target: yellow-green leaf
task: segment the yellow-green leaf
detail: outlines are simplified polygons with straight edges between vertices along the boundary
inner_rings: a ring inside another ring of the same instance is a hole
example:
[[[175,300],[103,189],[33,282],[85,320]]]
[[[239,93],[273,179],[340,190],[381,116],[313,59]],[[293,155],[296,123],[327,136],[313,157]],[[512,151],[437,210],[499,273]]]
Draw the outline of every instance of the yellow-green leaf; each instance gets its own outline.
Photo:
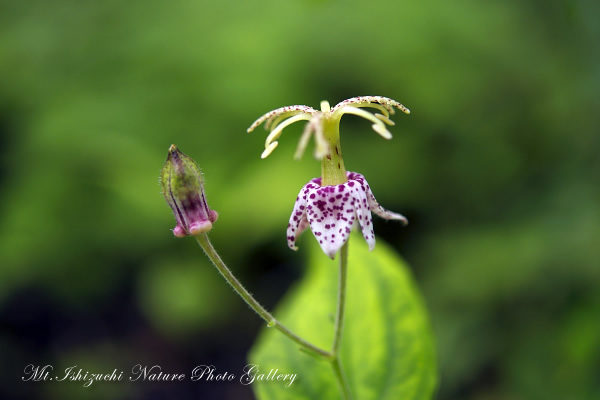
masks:
[[[349,246],[349,253],[346,314],[341,356],[354,400],[426,400],[432,398],[436,382],[436,367],[433,341],[427,314],[417,288],[403,260],[380,239],[374,252],[369,252],[365,243],[357,234],[352,236]],[[298,346],[274,329],[265,327],[250,352],[249,362],[258,366],[265,379],[253,382],[252,386],[259,399],[339,399],[341,395],[332,369],[329,363],[310,356],[299,350]],[[304,278],[285,298],[275,312],[276,317],[296,333],[316,345],[329,350],[333,339],[333,324],[336,306],[338,267],[337,261],[331,261],[310,241],[310,246],[305,239],[303,251],[310,247],[309,267]],[[287,387],[287,382],[268,379],[270,370],[276,373],[270,375],[298,374],[293,383]]]

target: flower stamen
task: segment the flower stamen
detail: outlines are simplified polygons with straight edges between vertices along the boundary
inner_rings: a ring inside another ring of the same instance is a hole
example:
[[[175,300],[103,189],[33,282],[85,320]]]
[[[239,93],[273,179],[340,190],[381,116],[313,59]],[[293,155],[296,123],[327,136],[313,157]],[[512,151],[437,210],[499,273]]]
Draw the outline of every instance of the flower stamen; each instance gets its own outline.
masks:
[[[294,157],[295,159],[299,160],[303,154],[312,133],[315,132],[315,140],[316,144],[314,152],[314,157],[317,159],[321,159],[329,152],[329,144],[324,135],[321,119],[323,118],[324,113],[316,113],[309,121],[306,125],[297,147]]]
[[[303,105],[296,105],[292,106],[287,106],[276,109],[264,114],[255,121],[247,130],[248,133],[252,132],[254,129],[266,121],[265,128],[268,129],[273,121],[279,117],[285,118],[291,116],[301,113],[306,113],[311,114],[318,111],[310,107]]]
[[[370,121],[374,123],[372,126],[373,130],[384,138],[388,140],[392,138],[392,134],[386,129],[384,122],[373,114],[359,108],[353,107],[344,107],[339,110],[342,114],[353,114],[361,117]]]
[[[309,121],[301,136],[293,158],[299,159],[304,152],[312,134],[315,133],[316,147],[314,153],[315,158],[322,160],[333,150],[333,143],[339,141],[337,125],[344,114],[353,114],[368,120],[373,123],[372,128],[376,133],[388,140],[393,137],[385,125],[394,126],[394,122],[390,118],[397,108],[408,115],[410,110],[398,102],[389,98],[380,96],[361,96],[344,100],[333,107],[325,100],[320,103],[321,111],[316,110],[308,106],[302,105],[295,105],[278,108],[263,115],[250,126],[247,131],[252,132],[255,128],[264,123],[266,129],[269,133],[265,142],[265,148],[260,158],[265,158],[272,153],[278,144],[276,140],[281,136],[282,131],[293,123],[304,120]],[[361,108],[372,108],[377,110],[381,113],[369,112]],[[328,126],[326,134],[324,125]],[[333,125],[337,127],[332,130]]]
[[[385,115],[379,114],[378,113],[373,115],[376,115],[374,116],[381,120],[387,124],[391,126],[395,126],[395,122],[388,118],[390,117]]]
[[[261,155],[261,159],[264,159],[270,155],[278,145],[278,142],[276,141],[271,143],[266,147],[266,148]]]
[[[268,147],[270,143],[277,139],[281,134],[284,128],[296,122],[303,120],[310,120],[311,116],[304,114],[301,114],[290,117],[278,125],[274,126],[267,138],[265,144],[266,147]]]
[[[399,109],[406,114],[410,114],[410,110],[404,106],[400,103],[392,99],[386,97],[380,96],[360,96],[345,100],[339,103],[332,109],[332,113],[336,113],[340,109],[346,106],[351,105],[355,107],[370,107],[377,108],[380,106],[384,107],[390,114],[394,114],[395,112],[394,108]]]

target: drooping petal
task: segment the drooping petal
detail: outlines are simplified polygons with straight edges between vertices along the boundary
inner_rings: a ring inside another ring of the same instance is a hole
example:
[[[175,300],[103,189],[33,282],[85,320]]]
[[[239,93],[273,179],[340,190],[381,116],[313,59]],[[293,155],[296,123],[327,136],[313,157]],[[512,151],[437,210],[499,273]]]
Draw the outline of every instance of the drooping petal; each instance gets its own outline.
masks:
[[[380,217],[389,220],[396,220],[401,221],[402,225],[407,225],[408,221],[406,217],[401,214],[390,211],[384,208],[379,204],[370,190],[368,189],[367,199],[369,204],[370,210]]]
[[[308,227],[307,212],[307,205],[310,194],[312,190],[319,188],[320,185],[313,180],[304,186],[297,197],[288,225],[287,232],[287,236],[288,246],[293,250],[297,250],[295,243],[300,234]]]
[[[348,181],[339,185],[321,186],[321,178],[314,179],[302,188],[298,196],[288,225],[287,234],[288,245],[291,249],[296,250],[295,242],[300,234],[309,226],[324,253],[332,259],[346,242],[356,221],[371,251],[375,246],[375,239],[372,220],[371,211],[386,219],[395,219],[406,223],[406,218],[400,214],[396,214],[381,207],[375,198],[365,178],[360,174],[352,172],[347,172]]]
[[[406,217],[401,214],[390,211],[382,207],[378,202],[372,192],[369,185],[363,175],[352,172],[348,172],[348,179],[351,179],[359,181],[364,185],[366,193],[369,209],[377,215],[382,218],[389,220],[397,220],[402,221],[403,225],[407,225],[408,221]]]
[[[349,180],[347,184],[351,189],[351,195],[352,199],[351,204],[354,208],[362,234],[368,245],[371,252],[374,249],[375,245],[375,240],[372,222],[372,218],[368,202],[364,178],[360,174],[352,173],[348,173]]]
[[[335,255],[348,239],[353,224],[355,220],[355,215],[354,208],[350,205],[352,197],[347,182],[343,184],[321,187],[311,192],[309,196],[309,203],[307,207],[307,214],[311,229],[315,237],[326,255],[333,259]]]

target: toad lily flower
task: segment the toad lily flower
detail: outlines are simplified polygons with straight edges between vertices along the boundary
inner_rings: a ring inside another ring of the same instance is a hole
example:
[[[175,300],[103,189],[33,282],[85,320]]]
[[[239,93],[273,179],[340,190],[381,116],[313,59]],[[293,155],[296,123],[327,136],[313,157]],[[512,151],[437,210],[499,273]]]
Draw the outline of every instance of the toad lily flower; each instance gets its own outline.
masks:
[[[247,129],[249,133],[263,123],[269,132],[261,158],[266,158],[278,145],[277,139],[281,136],[283,129],[298,121],[308,121],[295,152],[295,158],[300,158],[313,134],[316,142],[314,156],[321,161],[321,178],[315,178],[303,187],[298,196],[287,228],[287,238],[289,247],[296,251],[295,242],[299,235],[309,226],[325,254],[332,258],[346,242],[353,225],[359,225],[363,235],[371,250],[375,247],[375,239],[372,226],[371,211],[383,218],[397,220],[407,223],[406,217],[383,209],[376,200],[363,176],[353,172],[346,172],[342,156],[339,132],[339,124],[342,116],[346,114],[354,114],[372,122],[372,129],[387,140],[393,137],[386,127],[394,125],[390,117],[398,109],[407,114],[411,113],[405,106],[390,98],[378,96],[362,96],[344,100],[332,108],[327,101],[321,102],[321,111],[302,105],[287,106],[269,112],[260,117]],[[374,108],[380,113],[370,113],[362,108]]]
[[[347,182],[337,185],[321,186],[321,178],[315,178],[303,187],[298,196],[287,229],[287,236],[288,246],[293,250],[297,250],[295,243],[299,235],[309,226],[325,254],[333,259],[336,253],[347,241],[353,225],[357,222],[371,251],[375,245],[375,240],[372,222],[371,211],[384,219],[401,221],[405,225],[408,221],[404,216],[387,210],[379,205],[363,175],[352,172],[347,172]]]
[[[173,230],[175,237],[194,236],[212,230],[212,224],[217,220],[218,214],[209,208],[204,193],[204,182],[202,174],[198,166],[194,160],[183,153],[173,144],[169,149],[168,156],[161,173],[161,182],[163,189],[163,193],[168,204],[172,208],[176,221],[176,226]]]

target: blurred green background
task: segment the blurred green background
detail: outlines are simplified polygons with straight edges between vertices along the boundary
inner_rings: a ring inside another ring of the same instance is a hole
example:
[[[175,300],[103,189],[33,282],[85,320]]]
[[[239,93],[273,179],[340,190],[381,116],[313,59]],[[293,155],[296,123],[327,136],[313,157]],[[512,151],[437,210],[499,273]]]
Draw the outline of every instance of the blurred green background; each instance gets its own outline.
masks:
[[[408,215],[410,226],[375,221],[379,240],[387,240],[411,263],[429,308],[437,340],[440,371],[439,399],[498,400],[543,399],[600,399],[600,117],[600,23],[600,3],[592,0],[426,1],[178,1],[0,1],[0,6],[0,379],[0,398],[142,398],[253,398],[249,388],[238,384],[96,384],[87,389],[76,383],[21,382],[26,364],[53,364],[58,371],[75,364],[90,371],[128,370],[137,363],[160,364],[164,370],[189,372],[194,365],[209,363],[226,372],[238,372],[262,322],[227,288],[192,240],[173,239],[174,218],[161,196],[157,178],[171,142],[198,161],[204,170],[209,204],[221,214],[210,237],[237,274],[268,308],[302,275],[304,254],[287,250],[284,232],[298,189],[321,171],[308,152],[300,162],[291,160],[302,126],[287,129],[275,153],[260,161],[266,135],[262,128],[249,135],[245,130],[260,114],[283,105],[333,103],[358,95],[381,95],[396,99],[412,109],[411,116],[396,115],[390,143],[373,134],[367,122],[349,115],[341,121],[342,141],[347,169],[364,173],[382,206]]]

